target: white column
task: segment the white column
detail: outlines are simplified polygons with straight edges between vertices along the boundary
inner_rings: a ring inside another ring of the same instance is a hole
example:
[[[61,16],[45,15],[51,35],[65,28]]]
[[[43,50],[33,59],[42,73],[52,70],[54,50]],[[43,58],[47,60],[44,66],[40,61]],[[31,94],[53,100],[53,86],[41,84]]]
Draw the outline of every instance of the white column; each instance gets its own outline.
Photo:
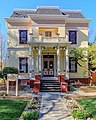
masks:
[[[39,66],[38,64],[39,68],[39,74],[41,71],[41,46],[39,46],[38,54],[39,56],[38,55],[39,59]]]
[[[16,79],[16,96],[18,96],[18,76]]]
[[[56,76],[56,55],[54,55],[54,76]]]
[[[30,45],[29,55],[30,57],[30,79],[32,79],[32,71],[34,71],[34,61],[32,48]]]
[[[57,71],[59,74],[60,70],[60,50],[58,45],[57,52]]]
[[[39,58],[38,60],[39,56],[38,58],[38,52],[36,55],[36,72],[38,75],[39,71]]]
[[[66,69],[66,54],[64,49],[64,72]]]
[[[9,93],[9,80],[7,78],[7,96]]]
[[[68,45],[66,48],[66,78],[69,79],[69,62],[68,49]]]

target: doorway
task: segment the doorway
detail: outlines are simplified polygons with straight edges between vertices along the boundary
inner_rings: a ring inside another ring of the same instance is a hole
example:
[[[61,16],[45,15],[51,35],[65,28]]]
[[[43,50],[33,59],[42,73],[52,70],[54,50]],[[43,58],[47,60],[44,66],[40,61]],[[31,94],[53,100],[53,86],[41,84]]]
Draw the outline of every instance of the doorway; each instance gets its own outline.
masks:
[[[43,55],[43,76],[46,77],[50,77],[54,76],[54,55]]]

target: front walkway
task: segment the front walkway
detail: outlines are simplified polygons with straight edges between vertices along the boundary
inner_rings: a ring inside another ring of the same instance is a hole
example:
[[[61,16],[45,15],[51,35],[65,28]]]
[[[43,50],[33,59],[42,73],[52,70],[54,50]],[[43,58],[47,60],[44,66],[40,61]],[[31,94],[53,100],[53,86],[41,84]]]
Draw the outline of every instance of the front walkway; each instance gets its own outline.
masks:
[[[65,104],[63,103],[62,102],[61,98],[59,94],[60,93],[42,93],[42,99],[40,111],[39,119],[37,120],[73,120],[73,119],[70,115],[70,114],[67,109]]]

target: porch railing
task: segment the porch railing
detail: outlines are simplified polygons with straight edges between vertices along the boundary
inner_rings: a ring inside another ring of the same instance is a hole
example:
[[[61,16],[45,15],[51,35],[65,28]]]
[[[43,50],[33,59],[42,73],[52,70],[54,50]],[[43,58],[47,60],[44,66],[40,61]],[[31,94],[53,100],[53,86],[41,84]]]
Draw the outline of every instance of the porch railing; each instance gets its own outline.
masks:
[[[54,42],[52,43],[59,42],[68,42],[68,41],[67,37],[50,37],[36,36],[30,36],[30,42]]]

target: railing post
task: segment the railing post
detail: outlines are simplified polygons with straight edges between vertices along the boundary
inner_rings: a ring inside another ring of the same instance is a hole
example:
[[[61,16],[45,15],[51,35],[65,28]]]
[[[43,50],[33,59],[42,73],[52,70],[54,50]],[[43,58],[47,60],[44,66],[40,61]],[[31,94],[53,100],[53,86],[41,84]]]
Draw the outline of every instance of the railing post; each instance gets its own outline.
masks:
[[[28,34],[30,35],[30,42],[33,42],[33,37],[32,39],[33,33]]]
[[[59,35],[61,34],[57,33],[56,32],[57,38],[57,42],[59,42]]]
[[[42,42],[42,34],[40,34],[39,37],[39,41]]]
[[[18,75],[16,78],[16,96],[18,96]]]

